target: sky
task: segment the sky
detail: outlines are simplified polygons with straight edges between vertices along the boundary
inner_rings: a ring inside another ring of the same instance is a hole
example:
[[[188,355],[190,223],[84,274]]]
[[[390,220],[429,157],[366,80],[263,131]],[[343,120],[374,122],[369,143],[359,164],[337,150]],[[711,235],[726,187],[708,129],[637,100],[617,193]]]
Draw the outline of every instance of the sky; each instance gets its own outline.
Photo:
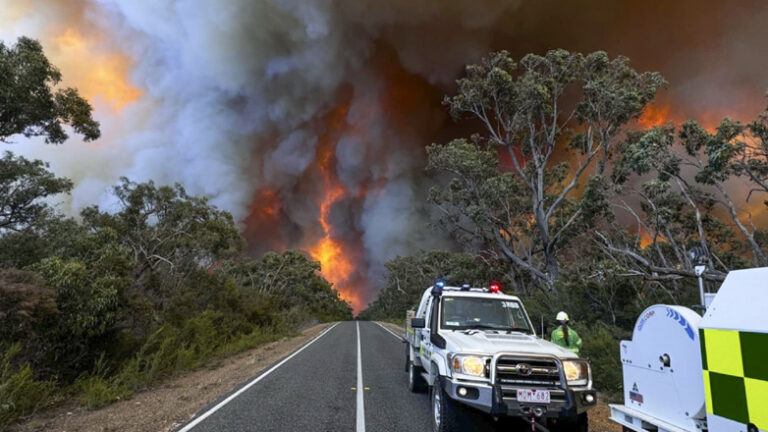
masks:
[[[300,248],[322,262],[324,273],[359,311],[374,296],[387,260],[422,249],[451,246],[445,236],[427,227],[431,211],[424,196],[430,182],[424,173],[424,146],[462,135],[466,129],[450,120],[441,102],[468,63],[475,62],[492,50],[507,49],[516,57],[557,48],[586,52],[602,50],[631,57],[635,69],[660,71],[669,82],[653,109],[658,119],[680,120],[691,117],[712,125],[725,115],[748,120],[764,109],[768,77],[768,6],[759,1],[564,1],[548,0],[419,2],[411,0],[254,0],[131,0],[0,0],[0,40],[9,45],[22,35],[40,39],[50,60],[62,70],[65,85],[76,87],[94,105],[94,116],[102,125],[102,138],[89,144],[75,137],[61,146],[44,145],[41,140],[18,138],[6,149],[50,162],[55,173],[74,179],[75,189],[58,204],[63,212],[74,215],[84,206],[97,204],[106,209],[117,206],[109,191],[121,176],[162,184],[181,183],[189,193],[208,196],[212,203],[232,213],[248,241],[248,252],[256,256],[268,250]]]

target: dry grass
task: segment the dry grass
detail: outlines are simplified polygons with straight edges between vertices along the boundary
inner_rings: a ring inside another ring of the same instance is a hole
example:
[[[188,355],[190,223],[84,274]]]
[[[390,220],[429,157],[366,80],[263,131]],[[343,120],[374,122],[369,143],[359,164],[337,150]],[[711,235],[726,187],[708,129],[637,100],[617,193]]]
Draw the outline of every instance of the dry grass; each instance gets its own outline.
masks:
[[[138,393],[128,400],[122,400],[101,409],[92,411],[78,406],[73,401],[38,414],[9,430],[15,432],[62,432],[71,431],[94,432],[129,432],[170,431],[194,418],[198,411],[310,340],[331,324],[320,324],[305,330],[298,336],[271,342],[223,360],[216,364],[164,381],[152,389]]]

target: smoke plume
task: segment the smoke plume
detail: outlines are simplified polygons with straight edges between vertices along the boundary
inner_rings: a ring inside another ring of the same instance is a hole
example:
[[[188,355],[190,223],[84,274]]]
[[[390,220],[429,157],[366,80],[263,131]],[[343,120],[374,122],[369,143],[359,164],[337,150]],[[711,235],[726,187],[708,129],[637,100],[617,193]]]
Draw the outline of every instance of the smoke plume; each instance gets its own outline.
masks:
[[[87,204],[111,207],[109,189],[121,175],[139,181],[152,179],[161,184],[180,182],[193,194],[205,195],[240,221],[253,255],[272,249],[303,248],[323,263],[324,273],[358,310],[372,299],[384,263],[395,256],[446,243],[426,227],[429,212],[424,203],[424,145],[443,141],[460,132],[439,104],[466,63],[474,62],[492,49],[508,49],[517,56],[559,47],[586,52],[601,49],[631,57],[639,70],[660,70],[672,84],[659,101],[670,117],[754,116],[762,106],[761,94],[768,85],[768,57],[755,55],[768,49],[768,9],[759,2],[524,1],[302,0],[75,0],[0,0],[0,39],[10,44],[20,35],[40,38],[53,62],[61,67],[66,84],[76,86],[93,101],[104,137],[94,144],[72,140],[59,148],[21,140],[10,150],[49,161],[58,174],[74,178],[77,187],[62,209],[73,214]]]

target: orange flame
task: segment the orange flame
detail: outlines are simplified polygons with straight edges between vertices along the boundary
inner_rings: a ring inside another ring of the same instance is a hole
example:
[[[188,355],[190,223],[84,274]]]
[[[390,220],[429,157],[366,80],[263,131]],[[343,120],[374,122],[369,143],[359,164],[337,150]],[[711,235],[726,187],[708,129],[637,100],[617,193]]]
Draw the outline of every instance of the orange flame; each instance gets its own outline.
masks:
[[[308,248],[311,256],[321,264],[321,273],[328,281],[332,283],[342,299],[350,303],[356,313],[363,309],[362,299],[352,283],[352,277],[354,266],[343,243],[333,237],[330,217],[332,206],[346,196],[346,192],[336,176],[334,170],[333,152],[335,148],[336,139],[346,126],[346,115],[349,107],[345,105],[339,105],[329,114],[325,132],[320,138],[317,153],[318,164],[323,180],[323,196],[320,204],[320,213],[319,222],[322,229],[322,236],[316,244]]]
[[[645,129],[663,125],[670,121],[670,107],[666,105],[661,106],[654,104],[648,105],[637,120],[637,124],[641,127]]]

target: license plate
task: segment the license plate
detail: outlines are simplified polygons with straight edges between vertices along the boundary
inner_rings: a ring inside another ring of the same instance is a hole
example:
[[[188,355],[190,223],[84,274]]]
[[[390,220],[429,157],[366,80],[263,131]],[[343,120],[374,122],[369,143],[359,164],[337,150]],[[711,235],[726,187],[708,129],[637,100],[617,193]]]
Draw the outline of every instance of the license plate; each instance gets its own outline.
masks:
[[[550,392],[546,390],[530,389],[517,389],[517,401],[520,402],[534,403],[549,404],[551,401]]]

